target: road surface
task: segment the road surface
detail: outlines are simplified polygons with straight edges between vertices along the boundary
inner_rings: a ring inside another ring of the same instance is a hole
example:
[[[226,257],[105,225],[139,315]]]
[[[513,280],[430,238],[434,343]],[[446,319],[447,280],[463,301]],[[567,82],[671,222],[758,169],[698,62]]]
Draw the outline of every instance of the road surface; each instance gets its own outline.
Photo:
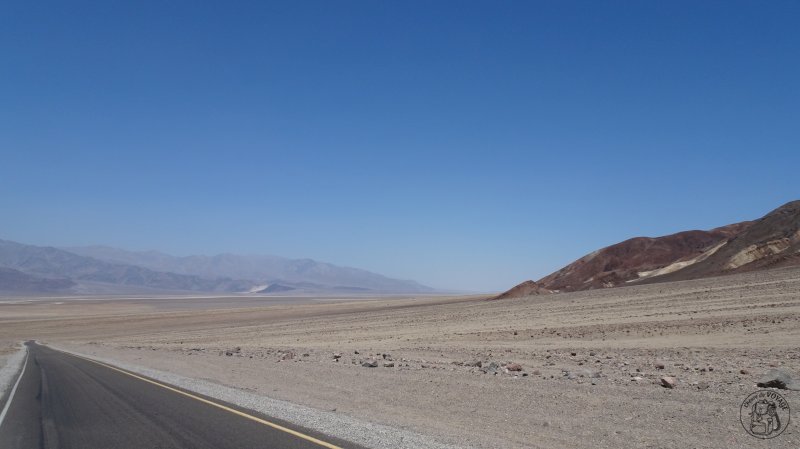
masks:
[[[193,449],[254,448],[297,449],[358,449],[355,445],[291,425],[285,422],[130,373],[111,366],[67,354],[29,341],[29,354],[21,377],[0,424],[0,448],[7,449]]]

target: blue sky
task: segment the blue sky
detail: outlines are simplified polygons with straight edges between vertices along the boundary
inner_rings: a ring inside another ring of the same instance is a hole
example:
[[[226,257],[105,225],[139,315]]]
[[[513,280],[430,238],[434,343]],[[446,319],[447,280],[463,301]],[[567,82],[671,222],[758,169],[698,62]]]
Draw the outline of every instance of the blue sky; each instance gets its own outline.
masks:
[[[176,254],[231,252],[307,257],[367,269],[444,288],[497,291],[529,278],[536,279],[595,249],[637,235],[661,235],[688,229],[703,229],[757,217],[800,195],[800,2],[673,1],[461,2],[383,1],[345,2],[83,2],[13,1],[0,8],[0,238],[45,245],[107,244],[130,249],[156,249]]]

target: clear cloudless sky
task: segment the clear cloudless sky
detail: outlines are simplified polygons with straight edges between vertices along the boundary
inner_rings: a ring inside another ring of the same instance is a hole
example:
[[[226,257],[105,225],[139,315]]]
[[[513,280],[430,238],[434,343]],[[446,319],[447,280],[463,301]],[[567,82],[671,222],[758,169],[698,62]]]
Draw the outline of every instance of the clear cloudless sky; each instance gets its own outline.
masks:
[[[688,229],[705,229],[759,216],[800,195],[800,7],[799,1],[451,1],[293,1],[271,2],[131,1],[11,1],[0,4],[0,239],[55,246],[105,244],[135,250],[155,249],[178,255],[227,252],[307,257],[416,280],[435,287],[468,290],[501,290],[529,278],[537,279],[592,250],[638,235],[662,235]]]

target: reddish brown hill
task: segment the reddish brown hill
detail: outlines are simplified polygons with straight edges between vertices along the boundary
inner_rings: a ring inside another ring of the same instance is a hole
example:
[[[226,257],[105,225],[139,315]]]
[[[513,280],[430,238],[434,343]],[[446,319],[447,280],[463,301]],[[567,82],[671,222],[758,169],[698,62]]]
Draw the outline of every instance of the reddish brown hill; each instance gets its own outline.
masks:
[[[531,280],[528,280],[521,283],[507,291],[490,299],[496,299],[517,298],[536,295],[549,294],[554,292],[545,288],[541,285]]]
[[[686,280],[739,272],[781,267],[800,264],[800,201],[795,201],[786,204],[766,215],[735,235],[716,251],[696,263],[676,271],[659,276],[646,282],[661,281]]]
[[[641,273],[660,269],[679,261],[690,260],[695,258],[749,226],[752,222],[744,222],[707,231],[687,231],[658,238],[637,237],[596,251],[580,259],[539,281],[545,287],[550,290],[567,291],[583,290],[604,287],[614,287],[639,278]]]
[[[634,284],[693,279],[745,271],[793,265],[800,265],[800,201],[794,201],[784,205],[758,220],[739,223],[718,228],[708,231],[688,231],[657,238],[638,237],[598,250],[543,278],[535,284],[539,288],[554,291],[572,291]]]

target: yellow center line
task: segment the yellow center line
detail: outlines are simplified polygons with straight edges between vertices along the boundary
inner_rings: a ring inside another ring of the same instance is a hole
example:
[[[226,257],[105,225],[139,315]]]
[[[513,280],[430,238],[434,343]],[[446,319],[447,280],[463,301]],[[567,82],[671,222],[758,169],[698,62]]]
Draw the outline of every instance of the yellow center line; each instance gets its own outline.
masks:
[[[249,414],[240,411],[195,395],[132,373],[122,369],[88,358],[74,354],[58,351],[66,354],[88,361],[107,368],[171,391],[234,414],[287,433],[329,449],[344,449],[340,447],[294,430]]]

